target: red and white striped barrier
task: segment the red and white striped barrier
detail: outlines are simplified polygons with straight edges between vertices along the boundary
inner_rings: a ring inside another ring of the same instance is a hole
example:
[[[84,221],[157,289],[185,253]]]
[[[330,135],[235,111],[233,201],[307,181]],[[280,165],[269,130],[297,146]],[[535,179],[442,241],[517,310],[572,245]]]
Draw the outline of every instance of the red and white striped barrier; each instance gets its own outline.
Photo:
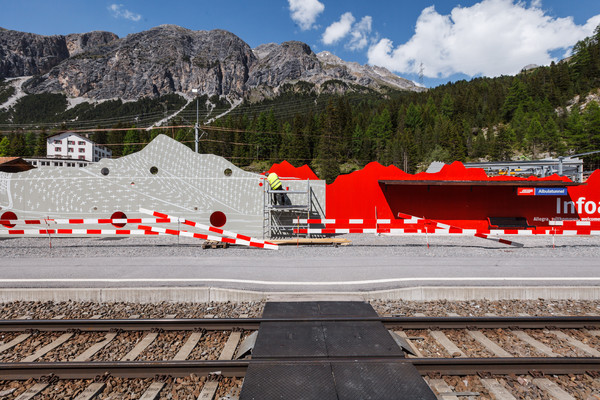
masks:
[[[108,219],[52,219],[29,220],[7,219],[0,219],[0,225],[14,225],[18,224],[33,225],[66,224],[81,224],[85,225],[98,224],[125,224],[130,223],[134,224],[147,223],[166,223],[177,222],[167,218],[148,218]]]
[[[553,226],[572,227],[588,226],[589,227],[596,227],[600,228],[600,221],[593,221],[573,220],[565,220],[561,221],[549,221],[549,225]]]
[[[274,244],[265,241],[218,228],[202,224],[196,222],[154,211],[141,208],[138,210],[142,213],[154,216],[160,218],[167,218],[172,220],[175,222],[179,222],[184,224],[190,226],[205,230],[226,236],[242,240],[249,242],[267,244],[273,245]]]
[[[302,219],[298,218],[294,220],[297,223],[312,224],[339,225],[322,228],[297,228],[293,229],[293,233],[316,234],[337,234],[360,233],[379,233],[391,235],[422,234],[451,235],[467,235],[494,241],[501,243],[518,247],[523,247],[523,244],[505,239],[493,237],[489,235],[505,234],[507,230],[499,230],[481,231],[474,229],[466,229],[450,225],[432,220],[401,213],[398,213],[398,217],[403,219],[400,221],[385,219]],[[377,226],[380,224],[385,225],[400,225],[404,224],[411,227],[407,228],[385,227]],[[350,224],[363,225],[359,227],[338,227],[341,225],[352,225]],[[532,235],[531,231],[524,231],[523,234]],[[515,233],[522,233],[516,230]],[[364,225],[371,225],[367,227]]]
[[[158,235],[158,233],[141,230],[119,229],[115,230],[97,229],[5,229],[0,231],[0,235],[45,235],[43,236],[52,235]]]
[[[406,219],[412,219],[416,218],[421,221],[425,224],[427,233],[431,233],[428,231],[428,227],[433,227],[435,232],[435,228],[439,228],[450,231],[454,231],[458,234],[468,235],[467,234],[480,238],[498,242],[500,243],[517,247],[521,247],[525,246],[521,243],[516,242],[501,238],[491,237],[488,235],[496,233],[488,233],[475,230],[475,234],[471,232],[467,233],[468,230],[439,222],[437,221],[423,218],[419,218],[408,214],[398,213],[398,217]]]
[[[347,225],[353,225],[380,224],[384,225],[389,224],[393,224],[398,222],[398,220],[386,219],[303,219],[297,218],[292,221],[298,224],[324,224]],[[418,223],[418,218],[414,218],[411,220],[402,220],[401,222],[404,224],[414,224]]]
[[[178,236],[182,236],[208,240],[217,241],[225,243],[243,245],[251,247],[262,248],[274,250],[278,250],[278,245],[267,243],[260,243],[227,237],[222,237],[192,232],[154,227],[139,225],[138,228],[145,231],[168,234]]]

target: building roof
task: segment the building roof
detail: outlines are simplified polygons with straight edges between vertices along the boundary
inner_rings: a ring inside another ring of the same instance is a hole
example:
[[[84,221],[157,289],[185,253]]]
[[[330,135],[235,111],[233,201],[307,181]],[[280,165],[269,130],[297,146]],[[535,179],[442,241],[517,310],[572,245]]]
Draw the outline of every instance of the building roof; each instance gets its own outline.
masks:
[[[0,172],[8,172],[10,173],[26,171],[35,167],[28,163],[20,157],[0,157]]]
[[[59,133],[47,136],[47,139],[66,134],[76,136],[82,139],[84,139],[93,143],[95,143],[93,140],[88,137],[81,135],[75,132],[65,131]]]

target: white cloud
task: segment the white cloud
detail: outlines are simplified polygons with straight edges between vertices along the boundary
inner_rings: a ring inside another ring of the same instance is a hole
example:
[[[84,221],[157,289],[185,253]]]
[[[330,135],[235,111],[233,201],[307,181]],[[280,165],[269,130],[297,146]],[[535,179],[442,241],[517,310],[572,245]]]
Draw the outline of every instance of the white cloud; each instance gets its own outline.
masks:
[[[369,64],[382,66],[400,73],[418,73],[420,62],[424,64],[424,74],[429,77],[445,77],[457,73],[463,73],[470,76],[480,75],[493,76],[516,73],[524,66],[530,64],[546,65],[554,60],[549,52],[560,50],[567,52],[576,42],[593,33],[594,29],[600,22],[600,14],[590,18],[584,26],[575,24],[572,17],[556,18],[547,15],[541,7],[541,0],[533,0],[529,8],[522,1],[504,0],[484,0],[470,7],[455,7],[449,15],[439,15],[433,6],[424,9],[418,19],[413,37],[407,42],[395,47],[390,39],[384,37],[368,49]]]
[[[313,27],[318,16],[320,14],[324,11],[325,6],[317,0],[288,0],[292,20],[299,25],[302,30],[307,30]]]
[[[349,40],[345,46],[351,50],[359,50],[365,48],[369,42],[369,38],[372,28],[372,16],[364,16],[359,22],[355,23],[356,19],[351,12],[347,12],[342,14],[339,21],[334,22],[326,28],[321,40],[325,45],[331,45],[336,43],[349,36]]]
[[[345,12],[340,18],[340,20],[335,22],[328,26],[323,34],[322,38],[322,42],[327,45],[330,45],[335,43],[347,36],[350,31],[355,20],[354,16],[349,12]]]
[[[128,10],[123,8],[124,6],[121,4],[112,4],[107,8],[114,14],[112,15],[116,18],[122,18],[130,20],[136,22],[140,20],[141,20],[142,16],[139,14],[134,13]]]
[[[366,47],[368,43],[368,39],[372,29],[372,16],[366,16],[361,19],[361,21],[354,25],[350,33],[351,38],[347,46],[350,50],[358,50],[362,49]]]

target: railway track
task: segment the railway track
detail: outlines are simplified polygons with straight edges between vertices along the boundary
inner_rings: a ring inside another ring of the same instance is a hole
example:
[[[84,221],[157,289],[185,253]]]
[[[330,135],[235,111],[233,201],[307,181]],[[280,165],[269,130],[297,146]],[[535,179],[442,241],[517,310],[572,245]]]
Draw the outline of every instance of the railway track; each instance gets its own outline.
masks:
[[[442,398],[454,399],[457,394],[470,394],[472,398],[501,398],[498,393],[506,392],[513,398],[594,398],[600,391],[600,317],[450,317],[288,318],[182,319],[60,320],[0,320],[0,399],[18,398],[29,390],[44,398],[62,384],[76,385],[78,395],[100,396],[111,379],[144,382],[147,387],[139,398],[159,398],[162,389],[184,383],[195,387],[197,391],[209,390],[204,396],[234,396],[250,363],[285,362],[317,364],[334,361],[338,363],[385,363],[401,361],[411,363]],[[261,323],[305,322],[382,322],[406,353],[406,358],[361,356],[325,358],[314,357],[290,358],[283,360],[253,360],[244,356],[251,351],[253,334]],[[572,385],[580,383],[589,393],[580,394]]]

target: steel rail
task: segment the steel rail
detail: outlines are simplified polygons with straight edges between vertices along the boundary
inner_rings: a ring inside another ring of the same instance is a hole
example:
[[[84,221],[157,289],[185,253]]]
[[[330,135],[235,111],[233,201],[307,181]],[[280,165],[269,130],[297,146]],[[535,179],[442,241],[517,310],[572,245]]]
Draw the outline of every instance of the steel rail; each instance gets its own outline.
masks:
[[[228,377],[244,377],[249,366],[265,364],[274,365],[309,365],[339,363],[383,364],[398,363],[413,364],[420,374],[461,375],[487,374],[496,375],[519,374],[582,374],[593,372],[600,373],[600,358],[588,357],[562,357],[552,358],[548,357],[504,358],[420,358],[347,356],[349,357],[290,358],[212,361],[129,361],[107,362],[22,362],[0,363],[0,377],[4,380],[12,380],[43,379],[52,376],[58,379],[91,379],[108,374],[115,377],[128,378],[152,378],[158,376],[185,377],[193,373],[199,376],[221,375]]]
[[[231,330],[235,329],[254,330],[258,329],[261,323],[314,322],[382,322],[387,328],[408,329],[491,329],[504,328],[537,329],[551,328],[562,329],[600,328],[600,316],[551,316],[547,317],[351,317],[329,318],[248,318],[200,319],[97,319],[31,320],[0,320],[0,331],[23,331],[27,330],[50,331],[65,331],[74,330],[96,332],[116,330],[132,331],[160,329],[165,331],[180,330]]]

